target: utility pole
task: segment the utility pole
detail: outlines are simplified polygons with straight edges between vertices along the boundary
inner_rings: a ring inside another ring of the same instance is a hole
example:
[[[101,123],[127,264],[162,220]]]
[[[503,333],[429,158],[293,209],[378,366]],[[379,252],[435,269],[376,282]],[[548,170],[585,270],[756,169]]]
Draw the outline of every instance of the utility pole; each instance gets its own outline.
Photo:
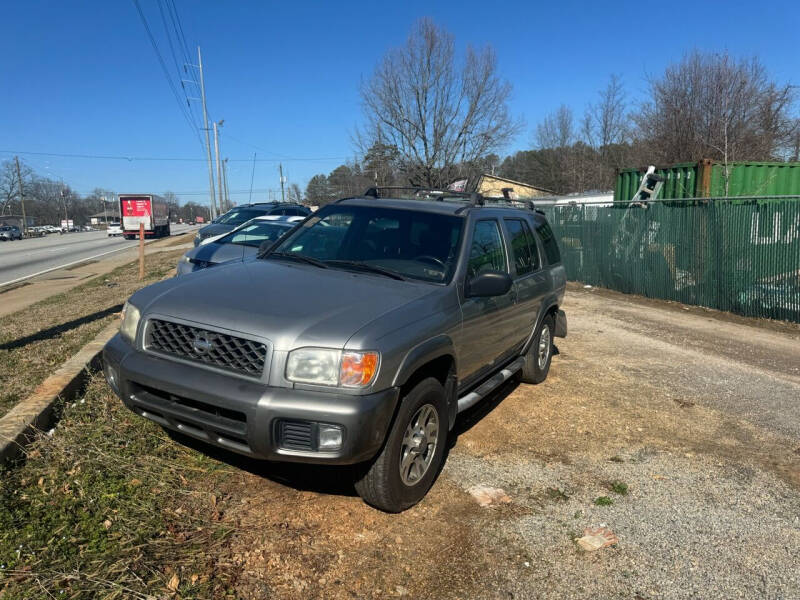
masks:
[[[252,196],[253,186],[254,176],[256,161],[256,154],[254,151],[253,161],[253,165],[251,175],[250,191],[249,198],[249,203],[252,203]],[[800,139],[800,135],[799,134],[798,139]]]
[[[231,204],[230,200],[228,184],[227,173],[227,166],[228,158],[226,157],[223,161],[223,174],[224,190],[225,204],[228,210],[231,208]]]
[[[20,200],[21,201],[22,221],[22,235],[25,236],[27,227],[24,201],[23,182],[22,182],[20,166],[18,156],[15,156],[16,168],[18,180]]]
[[[63,181],[61,183],[60,195],[62,199],[64,206],[66,226],[69,233],[68,215],[67,208],[67,202],[66,195],[64,190]]]
[[[279,165],[280,179],[281,189],[281,194],[282,202],[285,202],[285,191],[284,189],[285,179],[283,175],[282,167],[282,163],[280,164]]]
[[[210,212],[212,221],[216,217],[214,179],[211,152],[209,129],[204,82],[204,78],[200,48],[198,45],[198,66],[200,77],[201,96],[203,113],[203,120],[205,135],[209,176],[210,206]]]
[[[103,196],[102,199],[103,204],[104,222],[106,226],[106,228],[108,228],[107,209],[107,204],[106,202],[107,200],[105,196]]]
[[[222,180],[222,176],[219,145],[218,128],[222,126],[224,120],[220,120],[219,123],[214,121],[213,125],[214,139],[216,158],[217,182],[217,187],[220,211],[222,211],[223,201]]]

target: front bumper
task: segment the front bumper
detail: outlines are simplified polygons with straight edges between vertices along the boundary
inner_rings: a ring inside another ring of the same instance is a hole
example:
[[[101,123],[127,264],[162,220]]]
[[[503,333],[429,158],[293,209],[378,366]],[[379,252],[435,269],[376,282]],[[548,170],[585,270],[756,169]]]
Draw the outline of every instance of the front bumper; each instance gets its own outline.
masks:
[[[104,367],[109,384],[127,407],[165,427],[217,446],[259,459],[326,464],[351,464],[371,459],[382,446],[398,400],[399,388],[392,388],[369,395],[351,395],[333,392],[320,392],[274,387],[136,351],[117,334],[105,347],[103,353]],[[340,449],[328,451],[292,449],[286,447],[282,432],[284,422],[338,425],[344,430]]]

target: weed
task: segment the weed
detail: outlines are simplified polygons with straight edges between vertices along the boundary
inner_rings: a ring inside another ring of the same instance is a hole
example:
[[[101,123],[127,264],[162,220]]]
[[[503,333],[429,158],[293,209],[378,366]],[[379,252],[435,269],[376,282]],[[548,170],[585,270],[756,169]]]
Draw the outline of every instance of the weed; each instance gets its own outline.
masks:
[[[605,496],[600,496],[594,500],[594,504],[598,506],[609,506],[613,505],[614,501],[609,497]]]
[[[627,484],[618,480],[614,480],[609,485],[609,489],[614,492],[620,495],[627,495],[629,490]]]
[[[550,499],[559,502],[567,501],[571,497],[563,489],[550,487],[545,490],[546,495]]]

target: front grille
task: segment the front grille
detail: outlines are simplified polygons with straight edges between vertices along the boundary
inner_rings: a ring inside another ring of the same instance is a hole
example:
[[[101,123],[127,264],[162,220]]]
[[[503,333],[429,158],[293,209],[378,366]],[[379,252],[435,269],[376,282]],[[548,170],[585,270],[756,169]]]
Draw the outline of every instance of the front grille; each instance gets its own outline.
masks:
[[[283,448],[294,450],[304,450],[311,451],[315,450],[313,430],[314,430],[314,423],[306,421],[296,421],[282,420],[278,422],[278,435],[279,445]]]
[[[248,375],[259,377],[263,371],[267,353],[266,344],[251,340],[200,328],[163,320],[154,319],[149,322],[146,339],[146,349],[155,351],[237,372]]]

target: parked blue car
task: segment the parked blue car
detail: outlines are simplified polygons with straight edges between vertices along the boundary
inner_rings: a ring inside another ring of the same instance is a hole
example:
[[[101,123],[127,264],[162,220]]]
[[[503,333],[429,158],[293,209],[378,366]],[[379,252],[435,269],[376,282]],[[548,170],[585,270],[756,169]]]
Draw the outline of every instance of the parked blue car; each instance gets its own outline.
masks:
[[[299,222],[305,220],[304,216],[261,216],[250,220],[228,233],[206,238],[196,247],[186,252],[179,261],[177,269],[177,275],[182,275],[210,267],[225,262],[240,262],[256,255],[264,242],[273,242],[289,231]]]

